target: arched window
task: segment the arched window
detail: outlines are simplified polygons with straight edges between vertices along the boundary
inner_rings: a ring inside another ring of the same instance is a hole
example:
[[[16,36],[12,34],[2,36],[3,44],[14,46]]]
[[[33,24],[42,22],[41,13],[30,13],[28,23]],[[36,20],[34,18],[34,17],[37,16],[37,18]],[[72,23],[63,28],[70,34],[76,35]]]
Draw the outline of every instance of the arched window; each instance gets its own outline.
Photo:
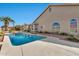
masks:
[[[53,23],[53,30],[59,31],[60,29],[60,24],[58,22],[54,22],[56,23]]]
[[[73,32],[77,32],[77,20],[75,19],[71,19],[70,22],[70,31]]]

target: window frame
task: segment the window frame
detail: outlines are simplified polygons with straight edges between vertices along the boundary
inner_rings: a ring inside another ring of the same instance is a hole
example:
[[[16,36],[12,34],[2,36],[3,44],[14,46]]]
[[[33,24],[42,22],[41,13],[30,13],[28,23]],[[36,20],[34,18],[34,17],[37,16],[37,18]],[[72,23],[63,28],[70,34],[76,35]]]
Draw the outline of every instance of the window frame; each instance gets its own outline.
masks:
[[[70,20],[70,32],[77,32],[77,19],[74,18]]]

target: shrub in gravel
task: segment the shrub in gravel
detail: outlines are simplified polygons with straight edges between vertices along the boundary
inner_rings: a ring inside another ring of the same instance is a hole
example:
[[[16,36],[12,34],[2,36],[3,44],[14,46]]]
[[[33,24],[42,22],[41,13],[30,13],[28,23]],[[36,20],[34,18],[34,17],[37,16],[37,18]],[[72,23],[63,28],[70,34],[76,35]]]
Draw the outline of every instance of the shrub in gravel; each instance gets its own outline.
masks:
[[[71,37],[67,37],[66,39],[70,41],[77,42],[79,42],[79,39],[78,39],[73,36]]]
[[[69,34],[68,33],[60,32],[59,35],[61,35],[68,36]]]

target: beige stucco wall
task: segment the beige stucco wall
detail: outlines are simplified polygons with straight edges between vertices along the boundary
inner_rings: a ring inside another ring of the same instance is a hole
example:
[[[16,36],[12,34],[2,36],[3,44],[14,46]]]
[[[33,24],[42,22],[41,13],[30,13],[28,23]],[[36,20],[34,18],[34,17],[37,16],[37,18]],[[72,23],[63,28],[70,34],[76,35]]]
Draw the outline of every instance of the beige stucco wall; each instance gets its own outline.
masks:
[[[77,32],[79,32],[79,6],[78,5],[74,6],[75,5],[71,6],[73,5],[67,6],[66,4],[65,6],[61,5],[62,6],[49,6],[52,8],[51,12],[49,12],[49,8],[39,17],[37,21],[35,21],[35,23],[39,23],[39,28],[40,26],[44,26],[44,27],[42,31],[46,31],[51,32],[53,31],[52,26],[53,22],[59,22],[60,24],[60,31],[62,32],[66,32],[70,33],[70,20],[74,18],[75,19],[77,20]]]

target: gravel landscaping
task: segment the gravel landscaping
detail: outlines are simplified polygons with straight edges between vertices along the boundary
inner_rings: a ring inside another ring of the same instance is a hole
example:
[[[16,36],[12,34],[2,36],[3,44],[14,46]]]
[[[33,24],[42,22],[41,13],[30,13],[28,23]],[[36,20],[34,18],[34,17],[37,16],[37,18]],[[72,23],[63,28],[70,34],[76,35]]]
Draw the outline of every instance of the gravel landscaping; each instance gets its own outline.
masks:
[[[70,35],[72,34],[62,33],[57,33],[59,32],[54,33],[50,33],[44,32],[46,33],[37,33],[39,34],[48,36],[60,38],[60,39],[73,42],[79,43],[79,38],[78,40],[79,37],[78,36]]]
[[[0,42],[4,41],[3,40],[3,36],[0,36]],[[0,45],[0,51],[2,46],[3,45]]]

